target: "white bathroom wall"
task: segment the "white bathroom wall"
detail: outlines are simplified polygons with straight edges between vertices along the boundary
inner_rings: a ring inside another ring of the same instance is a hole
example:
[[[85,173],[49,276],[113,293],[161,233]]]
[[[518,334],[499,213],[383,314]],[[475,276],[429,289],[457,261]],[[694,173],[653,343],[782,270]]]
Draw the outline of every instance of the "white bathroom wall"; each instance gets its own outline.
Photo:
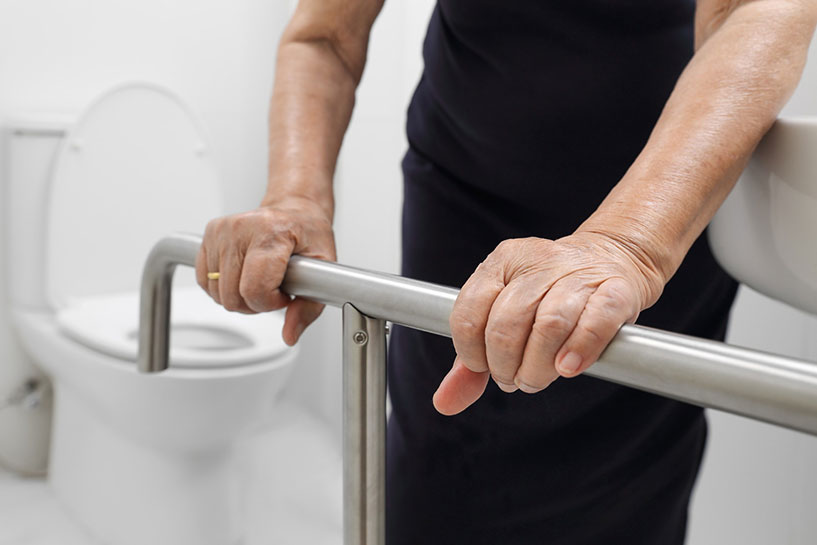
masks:
[[[166,85],[182,96],[203,119],[226,179],[228,209],[245,209],[258,201],[265,184],[266,110],[273,75],[275,47],[288,11],[284,0],[242,0],[225,3],[217,0],[178,0],[171,2],[156,0],[1,0],[0,5],[0,111],[57,110],[76,112],[107,87],[129,80],[148,80]]]

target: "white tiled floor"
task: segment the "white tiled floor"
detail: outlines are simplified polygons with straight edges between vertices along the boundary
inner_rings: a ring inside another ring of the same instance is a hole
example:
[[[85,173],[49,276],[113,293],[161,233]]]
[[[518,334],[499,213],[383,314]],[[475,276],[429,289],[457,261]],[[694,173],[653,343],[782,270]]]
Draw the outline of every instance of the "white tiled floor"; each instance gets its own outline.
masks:
[[[281,405],[264,431],[249,439],[242,449],[240,464],[246,488],[246,545],[335,545],[341,543],[342,512],[341,499],[341,456],[339,446],[332,441],[329,431],[320,421],[290,405]],[[52,496],[46,482],[39,480],[23,480],[0,472],[0,545],[99,545],[82,531],[64,512]]]

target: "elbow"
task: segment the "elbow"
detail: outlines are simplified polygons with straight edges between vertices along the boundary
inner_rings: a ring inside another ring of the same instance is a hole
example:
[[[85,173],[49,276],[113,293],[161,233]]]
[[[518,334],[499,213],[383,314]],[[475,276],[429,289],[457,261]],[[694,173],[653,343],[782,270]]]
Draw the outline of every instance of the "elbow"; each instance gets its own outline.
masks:
[[[797,41],[803,42],[807,48],[817,23],[817,0],[711,0],[703,1],[699,0],[696,16],[696,50],[700,48],[711,36],[726,26],[762,23],[767,32],[785,34]]]
[[[355,86],[360,82],[366,61],[366,57],[371,26],[377,13],[374,9],[364,12],[345,9],[336,2],[300,2],[298,7],[282,36],[278,52],[279,56],[290,47],[303,48],[308,47],[343,71],[353,82]]]

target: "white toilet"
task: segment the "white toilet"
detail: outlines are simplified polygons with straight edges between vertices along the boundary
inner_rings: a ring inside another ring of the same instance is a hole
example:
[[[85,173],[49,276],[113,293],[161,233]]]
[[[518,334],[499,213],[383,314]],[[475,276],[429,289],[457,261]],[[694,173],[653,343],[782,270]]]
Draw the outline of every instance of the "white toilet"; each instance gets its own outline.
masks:
[[[100,542],[111,545],[232,545],[242,542],[240,496],[231,458],[240,437],[267,418],[297,353],[279,337],[283,319],[280,312],[251,316],[225,312],[195,285],[192,270],[181,266],[175,276],[172,312],[170,370],[156,375],[139,374],[136,369],[138,289],[143,262],[151,246],[161,237],[176,231],[202,232],[208,220],[221,214],[221,189],[210,151],[193,116],[172,93],[152,85],[134,84],[114,89],[97,100],[77,120],[61,121],[52,117],[11,119],[3,122],[8,167],[3,215],[7,221],[9,289],[13,322],[25,348],[54,381],[55,411],[49,481],[66,510]]]

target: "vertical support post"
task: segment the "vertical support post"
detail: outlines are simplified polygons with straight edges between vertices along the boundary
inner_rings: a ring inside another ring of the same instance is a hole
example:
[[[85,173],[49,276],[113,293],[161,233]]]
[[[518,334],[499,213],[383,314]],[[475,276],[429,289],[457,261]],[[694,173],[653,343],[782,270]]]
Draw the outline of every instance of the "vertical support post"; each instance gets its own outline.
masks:
[[[343,306],[343,431],[344,545],[385,545],[385,457],[386,421],[386,325],[384,320],[371,318],[362,314],[349,302]]]

